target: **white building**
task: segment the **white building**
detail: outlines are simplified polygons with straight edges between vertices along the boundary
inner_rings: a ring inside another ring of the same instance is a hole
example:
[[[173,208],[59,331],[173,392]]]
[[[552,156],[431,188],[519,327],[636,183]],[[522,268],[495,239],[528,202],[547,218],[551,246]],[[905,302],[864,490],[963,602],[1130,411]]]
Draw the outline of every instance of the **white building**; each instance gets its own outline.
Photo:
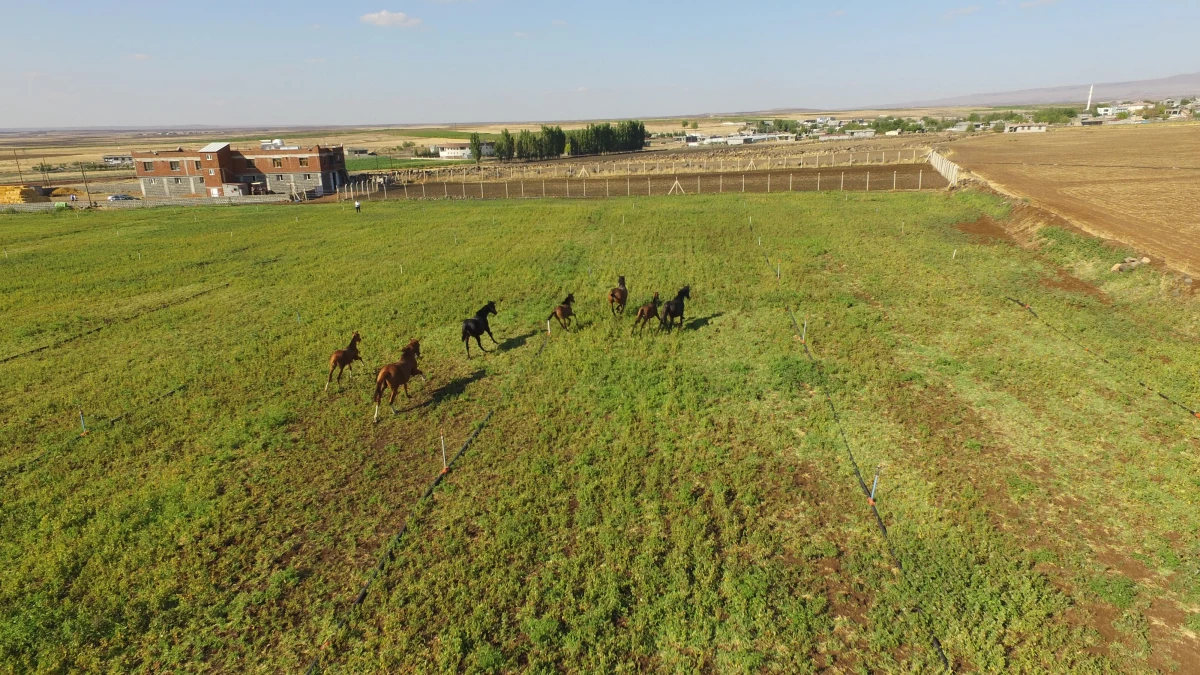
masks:
[[[1038,133],[1047,131],[1047,125],[1043,123],[1027,123],[1009,123],[1005,125],[1005,133]]]
[[[430,146],[430,152],[437,152],[439,157],[445,159],[473,159],[469,142],[454,142],[440,145]],[[491,141],[481,141],[481,151],[484,157],[494,156],[494,143]]]
[[[845,133],[852,138],[867,138],[874,137],[876,133],[875,129],[857,129],[853,130],[849,130]]]

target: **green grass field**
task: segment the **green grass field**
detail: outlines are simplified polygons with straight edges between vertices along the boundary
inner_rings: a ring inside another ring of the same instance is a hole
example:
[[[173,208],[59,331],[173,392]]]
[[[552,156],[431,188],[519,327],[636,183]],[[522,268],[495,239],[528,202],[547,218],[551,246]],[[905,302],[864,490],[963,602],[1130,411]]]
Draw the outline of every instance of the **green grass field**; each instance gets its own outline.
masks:
[[[935,635],[956,672],[1192,672],[1200,629],[1199,421],[1144,390],[1137,379],[1200,405],[1196,301],[1153,268],[1112,276],[1106,268],[1125,252],[1061,230],[1044,230],[1036,250],[965,234],[954,225],[1008,214],[1002,201],[969,193],[723,195],[592,201],[369,203],[358,216],[340,204],[0,216],[1,358],[51,346],[0,364],[0,672],[300,672],[318,654],[324,672],[773,672],[935,672]],[[631,317],[612,319],[602,298],[620,273],[628,278],[632,306],[691,284],[685,331],[630,336]],[[431,378],[372,426],[373,373],[413,337],[422,338],[422,367]],[[824,392],[830,393],[867,482],[882,464],[877,501],[904,573],[896,569],[853,475]],[[460,321],[490,299],[500,307],[491,324],[501,347],[467,361],[459,339]],[[324,393],[327,358],[359,329],[366,365]],[[491,410],[495,413],[429,501],[417,499],[441,468],[441,437],[452,454]],[[579,329],[545,338],[545,317],[569,290],[578,298]],[[1106,366],[1004,299],[1012,294],[1120,366]],[[346,614],[385,545],[407,520],[410,526],[360,607]],[[820,370],[806,359],[786,309],[804,321]],[[80,407],[92,432],[80,437]]]
[[[395,158],[382,155],[378,156],[356,157],[346,158],[347,171],[381,171],[394,169],[439,168],[472,163],[472,160],[447,160],[424,158]]]

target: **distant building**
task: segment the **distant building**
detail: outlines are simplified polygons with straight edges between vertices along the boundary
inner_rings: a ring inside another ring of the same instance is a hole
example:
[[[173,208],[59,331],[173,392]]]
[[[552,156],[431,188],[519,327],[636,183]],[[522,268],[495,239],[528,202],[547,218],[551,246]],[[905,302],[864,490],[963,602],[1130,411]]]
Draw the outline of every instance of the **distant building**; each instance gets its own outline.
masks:
[[[437,153],[440,158],[447,159],[473,159],[469,142],[455,142],[430,146],[430,151]],[[481,141],[481,153],[486,157],[494,155],[494,143],[491,141]]]
[[[969,131],[973,129],[973,123],[964,121],[955,124],[950,130],[956,132],[965,132]]]
[[[898,136],[902,134],[902,130],[898,129],[893,129],[895,130],[890,130],[885,132],[884,136]]]
[[[133,160],[131,155],[104,155],[101,160],[105,166],[112,167],[133,167]]]
[[[1009,123],[1005,125],[1005,133],[1038,133],[1047,131],[1047,125],[1043,123],[1038,123],[1024,122],[1022,123]]]
[[[345,153],[351,156],[367,156],[372,153],[366,148],[348,148]]]
[[[197,196],[215,197],[270,193],[294,195],[305,194],[316,196],[335,191],[347,182],[344,153],[341,147],[313,146],[309,147],[287,146],[278,141],[261,145],[259,149],[234,150],[229,143],[211,143],[197,150],[148,151],[131,153],[134,166],[144,197],[159,198]]]
[[[874,137],[877,132],[873,129],[856,129],[846,131],[846,135],[852,138],[867,138]]]

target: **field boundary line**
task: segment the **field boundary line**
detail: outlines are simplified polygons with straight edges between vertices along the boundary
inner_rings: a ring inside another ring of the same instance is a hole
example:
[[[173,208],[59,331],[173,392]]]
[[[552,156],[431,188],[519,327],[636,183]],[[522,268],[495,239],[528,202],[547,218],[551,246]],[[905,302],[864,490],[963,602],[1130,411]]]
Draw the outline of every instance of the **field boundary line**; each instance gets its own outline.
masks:
[[[790,308],[785,308],[795,329],[795,335],[800,341],[806,356],[819,372],[823,381],[821,388],[845,448],[859,486],[868,503],[885,543],[886,547],[902,577],[906,580],[903,564],[896,552],[885,524],[879,512],[871,490],[866,485],[841,421],[841,418],[833,401],[828,385],[830,378],[821,364],[810,351],[806,337],[802,332],[793,312]],[[950,672],[954,672],[933,629],[929,628],[929,638],[944,668]],[[919,606],[912,609],[915,614],[922,613]]]
[[[100,325],[82,332],[62,339],[58,341],[11,355],[0,359],[0,364],[6,363],[22,357],[46,350],[56,348],[62,345],[98,332],[108,327],[133,321],[145,315],[175,306],[220,289],[230,286],[231,282],[225,283],[203,290],[183,298],[167,302],[151,308],[143,310],[127,317],[106,320]]]
[[[1021,307],[1047,327],[1067,340],[1112,368],[1128,379],[1133,381],[1147,390],[1173,405],[1184,410],[1196,418],[1200,418],[1200,413],[1166,394],[1152,387],[1143,380],[1132,376],[1122,368],[1105,357],[1098,351],[1089,347],[1079,340],[1053,324],[1037,313],[1030,304],[1009,296],[1003,296],[1009,301]]]
[[[326,651],[348,625],[355,612],[363,603],[371,586],[383,573],[388,562],[393,559],[395,548],[406,533],[410,524],[416,516],[417,510],[424,502],[428,500],[456,462],[467,450],[503,403],[506,394],[502,392],[501,396],[497,403],[477,425],[458,450],[447,462],[445,466],[430,482],[426,489],[413,505],[408,516],[395,535],[391,537],[356,597],[337,622],[332,635],[324,640],[304,672],[308,675],[315,673]],[[537,359],[542,353],[549,339],[544,337],[533,358]]]

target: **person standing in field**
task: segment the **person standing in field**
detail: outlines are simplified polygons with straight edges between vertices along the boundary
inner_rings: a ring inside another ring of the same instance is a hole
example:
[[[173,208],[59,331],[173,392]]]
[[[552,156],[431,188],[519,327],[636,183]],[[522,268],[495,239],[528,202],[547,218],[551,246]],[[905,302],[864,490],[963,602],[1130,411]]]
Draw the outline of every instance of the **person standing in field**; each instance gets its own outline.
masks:
[[[356,213],[360,213],[361,211],[361,202],[357,200],[354,202],[354,206]]]

